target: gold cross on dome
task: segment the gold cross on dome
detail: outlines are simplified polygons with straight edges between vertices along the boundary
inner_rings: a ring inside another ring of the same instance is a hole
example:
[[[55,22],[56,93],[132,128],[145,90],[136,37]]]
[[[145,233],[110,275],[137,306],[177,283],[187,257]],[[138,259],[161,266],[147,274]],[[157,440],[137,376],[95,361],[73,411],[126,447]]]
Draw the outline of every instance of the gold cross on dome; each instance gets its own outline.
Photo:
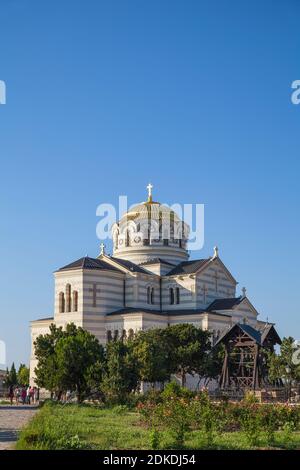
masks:
[[[152,192],[153,186],[150,182],[147,186],[148,194],[148,202],[152,202]]]

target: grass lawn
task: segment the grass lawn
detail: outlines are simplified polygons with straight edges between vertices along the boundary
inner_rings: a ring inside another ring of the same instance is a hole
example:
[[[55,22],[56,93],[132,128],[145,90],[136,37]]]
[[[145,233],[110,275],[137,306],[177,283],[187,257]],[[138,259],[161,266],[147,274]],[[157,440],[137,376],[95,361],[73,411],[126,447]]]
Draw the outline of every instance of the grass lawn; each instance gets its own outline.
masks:
[[[107,450],[120,449],[150,449],[151,431],[141,423],[139,414],[122,406],[116,406],[112,408],[102,408],[89,405],[63,405],[47,403],[39,411],[26,427],[22,431],[16,446],[18,450],[25,449],[31,450],[38,449],[103,449]],[[223,433],[216,437],[213,448],[218,449],[251,449],[245,436],[240,432]],[[292,437],[285,441],[283,433],[277,432],[273,448],[292,448],[300,449],[300,432],[293,433]],[[192,431],[186,435],[185,449],[202,449],[206,448],[204,436],[198,431]],[[160,431],[160,449],[166,449],[174,448],[172,435],[167,431]],[[268,449],[265,438],[262,434],[258,448]]]

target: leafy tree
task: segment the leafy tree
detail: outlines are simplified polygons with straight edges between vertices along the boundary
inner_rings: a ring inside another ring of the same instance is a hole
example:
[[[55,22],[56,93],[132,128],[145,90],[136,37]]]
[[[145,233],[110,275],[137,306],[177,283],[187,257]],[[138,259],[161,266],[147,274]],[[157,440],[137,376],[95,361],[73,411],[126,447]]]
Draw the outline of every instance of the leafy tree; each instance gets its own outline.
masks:
[[[45,335],[40,335],[35,342],[35,351],[38,361],[38,365],[35,370],[37,384],[55,393],[60,396],[62,392],[69,390],[76,393],[79,403],[89,394],[96,383],[99,385],[102,378],[103,365],[104,361],[104,351],[95,336],[80,327],[78,328],[73,324],[69,324],[64,331],[54,325],[50,325],[50,333]]]
[[[154,388],[155,382],[164,382],[170,378],[170,363],[169,359],[170,353],[168,349],[168,344],[165,343],[164,338],[164,333],[162,329],[157,328],[146,331],[140,331],[135,337],[132,342],[133,353],[136,358],[138,364],[140,381],[150,382]]]
[[[91,392],[90,382],[92,377],[95,384],[95,373],[98,377],[98,382],[101,383],[102,373],[102,367],[104,356],[103,348],[99,343],[96,337],[82,328],[78,328],[76,334],[66,335],[59,340],[56,347],[56,353],[58,369],[58,379],[61,389],[75,392],[79,403]]]
[[[132,344],[130,341],[126,343],[121,340],[115,340],[108,343],[106,349],[106,368],[103,380],[102,389],[106,397],[109,401],[122,402],[126,401],[129,393],[137,389],[139,382],[139,376],[138,365],[132,349]]]
[[[170,367],[173,373],[180,375],[182,386],[185,386],[187,373],[193,375],[197,371],[205,372],[201,368],[201,364],[205,364],[207,359],[207,355],[211,349],[210,333],[194,326],[191,324],[177,324],[169,327],[164,330],[165,344],[168,344],[168,348],[170,352],[169,360],[170,362]]]
[[[205,383],[207,383],[212,379],[217,379],[221,373],[223,363],[224,359],[224,346],[221,344],[213,347],[208,353],[203,355],[203,361],[199,362],[195,370],[195,372],[199,375],[199,379],[204,379]]]
[[[283,379],[287,379],[290,381],[296,381],[296,382],[300,380],[300,369],[299,358],[297,358],[297,352],[299,348],[295,343],[294,338],[290,337],[286,337],[288,338],[283,338],[279,354],[273,353],[269,353],[267,359],[268,372],[269,378],[271,382],[276,383]]]
[[[7,371],[6,382],[7,386],[14,386],[18,383],[16,370],[14,362],[13,361],[11,368],[9,372],[8,373],[8,368]]]
[[[29,384],[29,378],[30,372],[28,366],[27,368],[25,364],[20,364],[18,371],[17,378],[17,380],[19,385],[24,385],[24,386]]]
[[[56,346],[60,338],[61,338],[66,334],[61,327],[57,327],[52,323],[49,328],[50,332],[44,335],[39,335],[34,343],[35,351],[35,355],[39,365],[35,368],[36,382],[38,386],[46,389],[52,393],[50,394],[55,394],[59,396],[62,392],[59,382],[58,371],[58,363],[56,353]]]

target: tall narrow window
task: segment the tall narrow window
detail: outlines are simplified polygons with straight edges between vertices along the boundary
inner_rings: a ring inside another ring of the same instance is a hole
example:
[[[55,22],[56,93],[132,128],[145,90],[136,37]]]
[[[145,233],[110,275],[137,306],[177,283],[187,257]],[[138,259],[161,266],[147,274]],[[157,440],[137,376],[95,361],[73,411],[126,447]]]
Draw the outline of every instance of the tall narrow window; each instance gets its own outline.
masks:
[[[71,286],[72,285],[68,284],[66,286],[66,312],[71,312]]]
[[[65,311],[65,296],[63,292],[60,292],[59,295],[59,313],[64,313]]]
[[[179,304],[180,302],[180,289],[178,286],[176,289],[176,304]]]
[[[126,232],[126,235],[125,246],[128,247],[130,246],[130,234],[128,229]]]
[[[73,311],[76,312],[78,311],[78,291],[76,291],[74,290],[72,294],[73,299],[72,301]]]
[[[119,335],[119,331],[117,330],[115,330],[114,333],[114,340],[117,340]]]
[[[147,288],[147,304],[150,304],[151,300],[151,289],[149,285]]]
[[[170,300],[170,304],[173,305],[174,303],[174,289],[172,288],[169,289]]]
[[[151,299],[151,304],[154,304],[154,289],[152,286],[151,291],[151,296],[150,301]]]

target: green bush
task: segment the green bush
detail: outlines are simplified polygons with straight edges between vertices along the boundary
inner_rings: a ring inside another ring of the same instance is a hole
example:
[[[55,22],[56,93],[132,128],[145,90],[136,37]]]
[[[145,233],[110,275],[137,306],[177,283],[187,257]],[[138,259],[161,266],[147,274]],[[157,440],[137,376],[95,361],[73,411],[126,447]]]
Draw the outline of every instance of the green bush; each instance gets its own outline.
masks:
[[[185,387],[183,387],[176,382],[172,381],[166,384],[164,389],[161,393],[161,397],[163,401],[168,400],[175,397],[179,397],[187,399],[190,399],[195,396],[195,392],[194,392],[190,390]]]
[[[214,404],[210,399],[208,393],[202,392],[192,400],[190,408],[190,416],[195,428],[200,430],[205,438],[206,446],[210,447],[213,445],[215,438],[220,431],[225,427],[226,413],[226,404]]]

